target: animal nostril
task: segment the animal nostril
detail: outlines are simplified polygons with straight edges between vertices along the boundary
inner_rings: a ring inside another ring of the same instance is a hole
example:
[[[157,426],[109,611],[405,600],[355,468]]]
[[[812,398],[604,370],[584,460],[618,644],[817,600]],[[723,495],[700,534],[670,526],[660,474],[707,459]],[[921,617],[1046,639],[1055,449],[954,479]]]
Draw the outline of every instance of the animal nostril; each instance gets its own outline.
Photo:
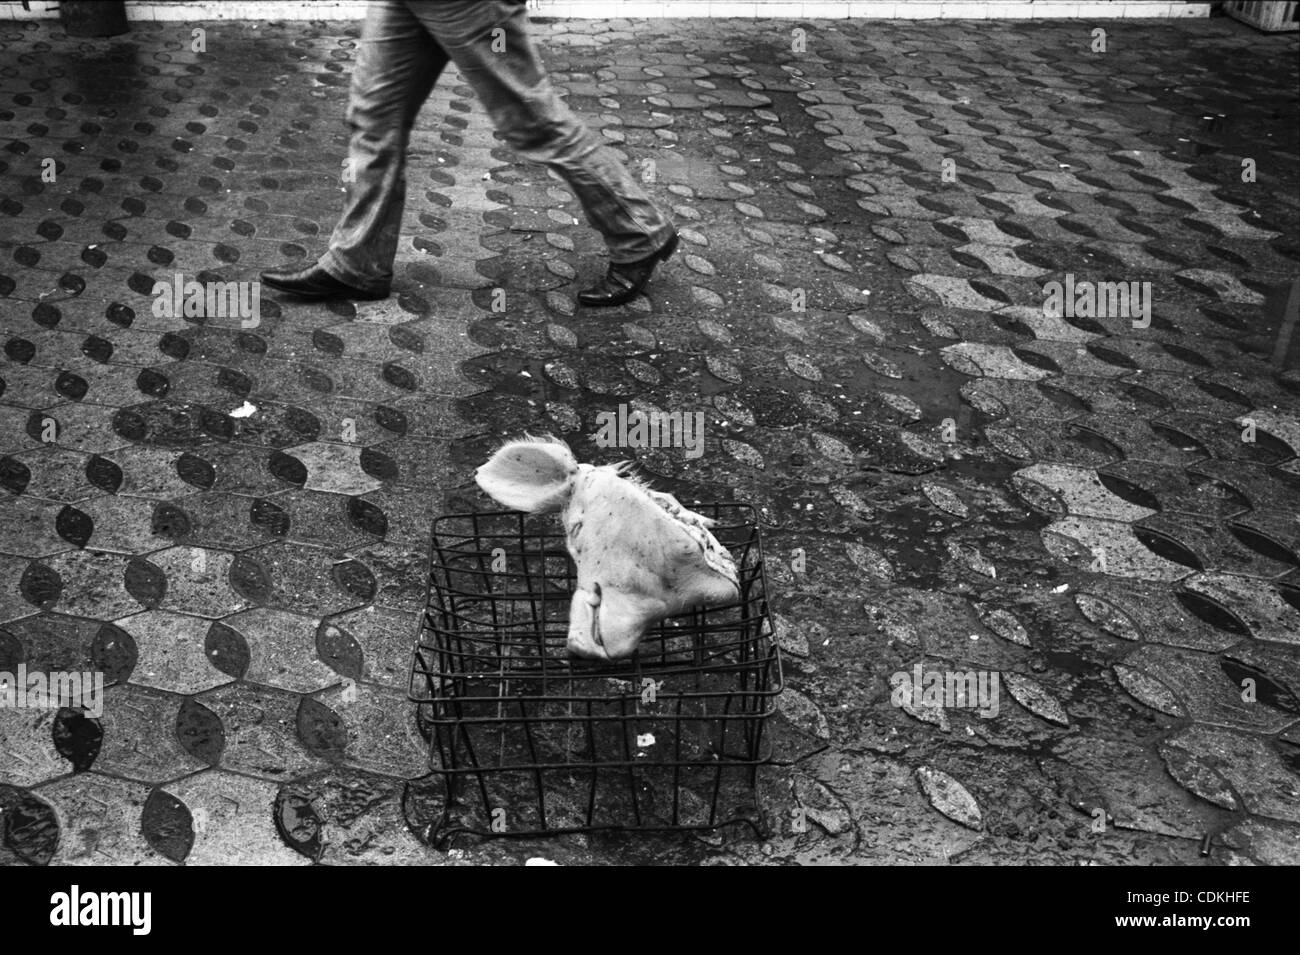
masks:
[[[593,641],[596,645],[602,648],[604,647],[603,637],[600,631],[599,614],[598,610],[592,613],[590,634]],[[601,589],[598,582],[593,582],[593,588],[595,593],[596,599],[590,606],[599,607],[601,596]]]

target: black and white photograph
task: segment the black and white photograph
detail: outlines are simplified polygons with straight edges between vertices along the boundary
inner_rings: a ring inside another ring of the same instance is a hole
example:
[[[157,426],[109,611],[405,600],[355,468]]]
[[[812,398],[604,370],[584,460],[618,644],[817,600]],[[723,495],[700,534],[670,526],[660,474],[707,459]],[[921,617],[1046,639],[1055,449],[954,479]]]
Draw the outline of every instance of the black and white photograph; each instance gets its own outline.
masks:
[[[5,917],[14,928],[197,945],[188,909],[235,891],[259,908],[274,894],[410,891],[405,922],[424,905],[412,867],[874,867],[872,908],[960,916],[925,894],[964,896],[972,917],[1012,891],[1056,933],[1200,931],[1229,946],[1284,916],[1248,873],[1300,865],[1300,3],[1247,0],[958,0],[875,2],[532,0],[14,0],[0,10],[0,880],[36,894]],[[1059,895],[1078,898],[1089,924],[1050,915]]]

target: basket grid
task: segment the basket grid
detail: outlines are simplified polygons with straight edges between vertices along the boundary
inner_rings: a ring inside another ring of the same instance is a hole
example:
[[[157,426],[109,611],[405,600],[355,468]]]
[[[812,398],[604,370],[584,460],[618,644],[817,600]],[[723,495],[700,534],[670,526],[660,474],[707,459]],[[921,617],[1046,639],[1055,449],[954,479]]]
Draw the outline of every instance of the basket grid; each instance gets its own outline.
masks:
[[[453,515],[435,521],[428,598],[412,663],[410,694],[430,739],[430,767],[445,785],[446,815],[440,830],[519,835],[615,828],[709,828],[735,821],[753,822],[754,811],[737,813],[733,801],[752,802],[756,768],[765,761],[763,729],[781,686],[779,653],[771,637],[759,531],[750,507],[711,503],[694,509],[718,522],[712,531],[737,561],[741,598],[729,606],[696,610],[667,620],[649,630],[632,659],[614,665],[569,659],[565,648],[575,573],[557,521],[508,511]]]

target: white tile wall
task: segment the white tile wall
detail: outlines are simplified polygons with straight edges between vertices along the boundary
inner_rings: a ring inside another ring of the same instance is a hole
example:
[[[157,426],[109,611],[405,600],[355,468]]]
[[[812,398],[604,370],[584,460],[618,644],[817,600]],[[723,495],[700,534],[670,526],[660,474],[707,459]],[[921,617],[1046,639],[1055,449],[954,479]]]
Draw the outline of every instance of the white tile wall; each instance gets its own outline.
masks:
[[[897,17],[896,9],[899,4],[895,2],[850,2],[848,16],[856,18],[869,18],[892,19]]]
[[[915,19],[938,19],[942,14],[943,4],[938,2],[921,2],[921,0],[909,0],[896,4],[896,16],[900,18]]]
[[[797,19],[838,18],[920,19],[941,18],[1071,18],[1104,19],[1136,17],[1209,17],[1212,3],[1192,0],[971,0],[707,0],[661,0],[655,3],[632,0],[615,4],[608,0],[538,0],[533,14],[544,17],[606,18],[705,17],[767,17]],[[248,0],[240,3],[227,0],[195,0],[185,3],[157,3],[150,0],[127,0],[127,19],[152,20],[253,19],[302,20],[362,19],[367,4],[362,0]],[[30,0],[28,11],[17,0],[0,0],[0,20],[57,18],[57,0]]]
[[[989,2],[970,2],[970,0],[948,0],[941,4],[941,16],[945,18],[986,18]]]
[[[848,4],[840,2],[804,2],[803,6],[802,19],[831,19],[848,17]]]
[[[1125,6],[1124,17],[1169,17],[1169,2],[1126,2]]]
[[[57,16],[57,2],[42,0],[30,0],[29,4],[30,10],[24,10],[21,3],[15,2],[2,4],[4,9],[0,9],[0,19],[14,20],[35,19]]]
[[[986,17],[991,19],[1002,18],[1010,18],[1023,19],[1045,15],[1041,13],[1035,14],[1035,10],[1038,5],[1020,0],[1000,0],[1000,2],[989,2]],[[1077,4],[1068,4],[1072,9],[1066,10],[1066,3],[1052,7],[1052,15],[1058,17],[1073,17],[1077,15]]]

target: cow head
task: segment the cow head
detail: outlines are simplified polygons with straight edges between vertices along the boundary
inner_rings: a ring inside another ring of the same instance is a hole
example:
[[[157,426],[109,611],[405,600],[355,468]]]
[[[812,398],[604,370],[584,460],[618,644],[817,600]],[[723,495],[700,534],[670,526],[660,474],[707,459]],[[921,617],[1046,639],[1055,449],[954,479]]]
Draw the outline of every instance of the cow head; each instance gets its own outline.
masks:
[[[577,584],[571,603],[567,648],[570,654],[608,661],[624,659],[634,652],[647,629],[666,617],[696,608],[734,602],[740,595],[735,561],[707,529],[714,522],[683,507],[671,495],[655,492],[627,475],[627,465],[597,466],[578,463],[565,443],[553,438],[528,438],[507,443],[476,471],[476,483],[502,506],[533,513],[561,511],[568,549],[577,569]]]

